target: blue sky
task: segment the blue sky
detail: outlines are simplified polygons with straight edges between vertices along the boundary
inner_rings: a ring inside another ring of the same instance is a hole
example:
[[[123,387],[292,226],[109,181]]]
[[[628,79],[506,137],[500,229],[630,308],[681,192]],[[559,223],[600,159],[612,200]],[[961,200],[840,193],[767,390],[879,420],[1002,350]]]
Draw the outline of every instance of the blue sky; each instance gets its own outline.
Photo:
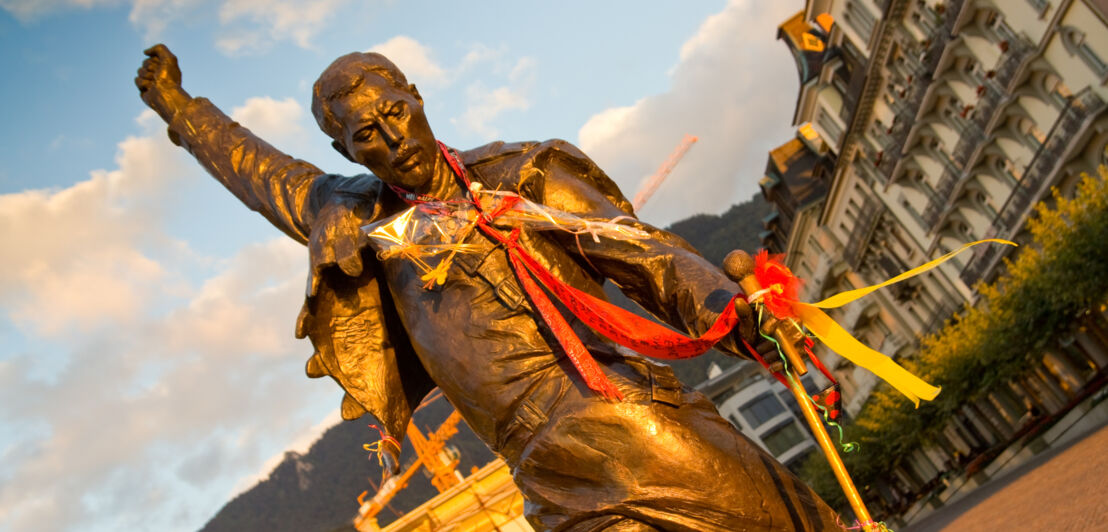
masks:
[[[687,133],[701,137],[639,216],[659,226],[698,212],[718,212],[755,194],[769,150],[788,139],[798,80],[786,47],[774,39],[776,25],[801,7],[800,2],[704,1],[645,5],[640,2],[480,3],[307,0],[0,0],[0,97],[5,109],[0,131],[0,385],[0,530],[186,530],[199,528],[231,496],[264,475],[286,448],[303,448],[336,419],[341,390],[331,382],[304,378],[303,366],[311,347],[291,338],[307,265],[305,252],[235,200],[165,137],[164,123],[144,107],[132,82],[146,46],[163,41],[179,56],[187,91],[205,97],[278,147],[331,172],[360,172],[333,152],[308,111],[311,83],[331,60],[348,51],[376,49],[390,56],[420,88],[434,131],[446,143],[465,149],[490,141],[564,138],[581,146],[617,181],[629,198]]]

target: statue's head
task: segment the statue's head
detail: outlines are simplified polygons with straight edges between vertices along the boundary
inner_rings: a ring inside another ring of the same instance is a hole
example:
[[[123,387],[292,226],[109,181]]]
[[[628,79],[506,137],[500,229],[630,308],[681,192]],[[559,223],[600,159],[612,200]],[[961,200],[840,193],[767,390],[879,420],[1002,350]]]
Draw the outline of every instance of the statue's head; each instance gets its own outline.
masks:
[[[332,146],[349,160],[367,167],[385,182],[413,190],[421,189],[432,180],[438,149],[434,137],[423,111],[423,101],[414,85],[408,83],[403,73],[388,59],[377,53],[352,53],[336,59],[321,75],[314,85],[312,111],[321,129],[333,139]]]

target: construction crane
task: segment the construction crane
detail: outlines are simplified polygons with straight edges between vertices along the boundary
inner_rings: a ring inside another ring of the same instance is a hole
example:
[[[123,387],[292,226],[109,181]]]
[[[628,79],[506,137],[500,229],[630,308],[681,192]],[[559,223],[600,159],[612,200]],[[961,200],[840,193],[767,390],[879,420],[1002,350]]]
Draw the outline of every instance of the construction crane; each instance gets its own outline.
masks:
[[[637,212],[642,208],[693,144],[698,141],[698,137],[691,135],[686,135],[670,155],[652,176],[645,181],[632,202],[634,210]]]
[[[409,424],[406,434],[417,455],[416,459],[401,475],[391,477],[384,481],[371,499],[365,500],[367,492],[363,491],[358,498],[360,506],[358,517],[354,521],[355,528],[361,532],[380,531],[376,516],[408,483],[412,476],[422,467],[426,467],[430,474],[432,485],[441,493],[458,484],[463,479],[456,469],[460,459],[456,452],[449,452],[444,443],[458,433],[458,423],[462,420],[460,415],[455,409],[434,433],[425,436],[414,423]]]

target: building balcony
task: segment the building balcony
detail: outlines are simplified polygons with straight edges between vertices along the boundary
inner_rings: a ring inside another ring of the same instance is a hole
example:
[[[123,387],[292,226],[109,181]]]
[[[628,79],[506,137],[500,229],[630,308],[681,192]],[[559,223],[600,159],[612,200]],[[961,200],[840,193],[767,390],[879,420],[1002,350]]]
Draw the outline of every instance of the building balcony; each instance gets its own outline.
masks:
[[[1011,82],[1018,68],[1032,53],[1034,47],[1028,42],[1021,38],[1017,38],[1009,42],[1007,51],[1004,53],[996,70],[995,80],[1004,88]]]
[[[1009,238],[1017,232],[1032,204],[1041,198],[1063,162],[1066,151],[1071,148],[1074,139],[1088,121],[1105,109],[1106,103],[1095,93],[1087,89],[1071,100],[1052,127],[1047,139],[1038,150],[1019,183],[998,214],[986,234],[985,238]],[[982,246],[975,253],[969,264],[963,271],[960,277],[969,287],[987,276],[998,262],[1001,255],[1011,250],[1006,246]]]
[[[912,130],[921,123],[917,119],[922,104],[934,81],[935,72],[946,48],[950,42],[957,15],[963,7],[963,0],[953,0],[945,14],[941,26],[937,26],[934,32],[929,34],[926,47],[919,61],[908,67],[912,70],[910,83],[902,110],[903,114],[898,113],[893,129],[891,146],[895,150],[886,150],[878,167],[887,179],[895,180],[902,150],[911,134]]]
[[[924,211],[922,217],[929,230],[935,230],[937,225],[942,218],[942,214],[946,211],[948,206],[952,200],[950,196],[960,178],[961,173],[949,167],[947,167],[941,177],[934,195],[930,197],[928,204]]]
[[[975,155],[987,139],[985,132],[991,119],[1007,93],[1007,87],[1019,66],[1032,52],[1031,46],[1022,40],[1017,40],[1003,57],[998,68],[982,81],[983,92],[970,121],[963,120],[964,124],[959,140],[953,151],[943,175],[922,216],[930,230],[935,230],[956,194],[959,184],[963,182],[975,163]]]
[[[990,245],[986,246],[978,246],[969,264],[960,274],[960,278],[966,285],[971,287],[984,278],[987,272],[991,270],[992,265],[998,262],[1001,253],[1007,253],[1012,248],[1009,246]],[[990,233],[985,234],[985,238],[992,238],[997,237],[990,228]]]
[[[1052,176],[1060,165],[1063,155],[1082,126],[1086,119],[1100,111],[1106,105],[1095,92],[1086,91],[1073,99],[1062,112],[1052,128],[1046,141],[1040,147],[1015,191],[1011,195],[998,215],[998,228],[1007,234],[1015,230],[1032,202],[1038,199],[1046,181]]]
[[[956,166],[965,169],[970,168],[969,162],[973,153],[982,143],[985,139],[983,127],[984,120],[975,116],[975,120],[970,120],[960,119],[959,125],[962,126],[959,139],[952,153],[952,159]]]
[[[868,157],[863,156],[855,159],[855,163],[859,169],[857,173],[865,182],[871,186],[879,179],[878,176],[881,175],[876,166],[874,165],[873,160]]]
[[[879,201],[868,196],[859,212],[859,216],[851,232],[843,258],[853,269],[857,269],[860,264],[871,237],[885,210],[884,205]]]
[[[996,69],[987,76],[983,84],[985,91],[978,101],[974,116],[981,120],[982,128],[987,134],[991,129],[989,126],[995,116],[1000,116],[996,112],[999,107],[1010,98],[1008,87],[1022,63],[1033,55],[1034,49],[1032,45],[1023,39],[1018,39],[1010,44],[1008,49],[1001,58]]]

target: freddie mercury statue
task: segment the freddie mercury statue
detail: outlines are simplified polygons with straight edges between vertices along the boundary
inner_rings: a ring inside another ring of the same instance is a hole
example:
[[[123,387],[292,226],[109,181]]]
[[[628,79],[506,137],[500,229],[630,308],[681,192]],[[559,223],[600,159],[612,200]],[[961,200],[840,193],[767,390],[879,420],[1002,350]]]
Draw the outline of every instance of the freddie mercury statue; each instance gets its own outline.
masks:
[[[587,156],[565,141],[494,143],[459,153],[440,148],[424,114],[422,97],[394,64],[379,54],[353,53],[335,60],[314,84],[312,111],[338,152],[373,172],[353,177],[336,176],[282,153],[237,124],[204,98],[193,98],[183,90],[177,59],[163,44],[150,49],[135,81],[145,102],[168,123],[169,136],[244,203],[310,250],[308,293],[296,325],[297,338],[309,337],[316,351],[306,364],[309,377],[331,376],[345,389],[342,417],[353,420],[367,412],[378,419],[393,442],[402,438],[415,406],[436,385],[474,431],[509,467],[525,499],[526,517],[537,530],[610,531],[671,530],[841,530],[835,513],[808,487],[723,419],[709,400],[681,384],[669,368],[616,348],[565,308],[546,299],[512,265],[521,252],[558,281],[600,299],[605,278],[661,320],[693,335],[704,334],[741,289],[677,236],[638,221],[620,190]],[[621,220],[649,237],[621,240],[582,238],[569,232],[516,226],[509,241],[478,230],[466,235],[467,253],[459,254],[440,285],[430,287],[411,260],[377,258],[362,227],[404,211],[414,199],[441,202],[471,201],[473,186],[511,192],[537,205],[588,220]],[[611,392],[605,397],[595,392],[564,345],[565,334],[576,335]],[[734,300],[745,338],[753,337],[752,314],[741,297]],[[723,337],[719,347],[736,355],[740,333]],[[398,448],[384,446],[394,472]]]

